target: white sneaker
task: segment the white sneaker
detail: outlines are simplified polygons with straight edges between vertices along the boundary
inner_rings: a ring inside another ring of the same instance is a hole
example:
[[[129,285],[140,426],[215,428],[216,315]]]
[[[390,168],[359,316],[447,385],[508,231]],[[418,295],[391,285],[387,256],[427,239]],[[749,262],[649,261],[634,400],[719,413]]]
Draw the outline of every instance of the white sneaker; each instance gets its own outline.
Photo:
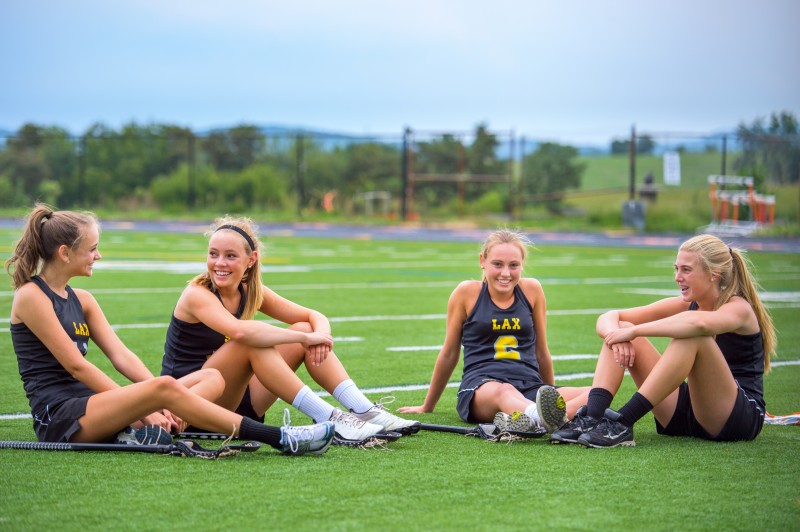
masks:
[[[334,442],[337,440],[343,440],[351,442],[362,442],[385,430],[382,426],[364,421],[350,413],[345,412],[335,407],[329,421],[333,422],[335,431]]]
[[[502,431],[519,432],[538,432],[540,428],[537,423],[524,413],[516,411],[511,414],[503,412],[499,412],[494,416],[493,424]]]
[[[280,443],[282,447],[281,451],[285,454],[296,455],[309,454],[320,455],[326,452],[330,446],[334,435],[334,424],[330,421],[322,423],[304,426],[291,426],[290,414],[288,409],[284,409],[284,424],[281,428],[281,438]]]
[[[359,419],[371,423],[381,425],[386,432],[398,432],[404,435],[415,434],[420,430],[421,423],[418,421],[404,419],[392,414],[383,406],[394,401],[395,397],[384,397],[365,413],[352,413]]]

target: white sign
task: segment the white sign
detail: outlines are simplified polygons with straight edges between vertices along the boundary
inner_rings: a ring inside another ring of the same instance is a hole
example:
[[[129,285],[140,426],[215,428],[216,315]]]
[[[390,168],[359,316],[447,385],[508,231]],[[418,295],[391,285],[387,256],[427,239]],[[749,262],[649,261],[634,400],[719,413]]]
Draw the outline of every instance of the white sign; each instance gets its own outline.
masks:
[[[663,156],[663,174],[664,184],[676,186],[680,185],[681,178],[680,163],[680,156],[678,152],[665,152]]]

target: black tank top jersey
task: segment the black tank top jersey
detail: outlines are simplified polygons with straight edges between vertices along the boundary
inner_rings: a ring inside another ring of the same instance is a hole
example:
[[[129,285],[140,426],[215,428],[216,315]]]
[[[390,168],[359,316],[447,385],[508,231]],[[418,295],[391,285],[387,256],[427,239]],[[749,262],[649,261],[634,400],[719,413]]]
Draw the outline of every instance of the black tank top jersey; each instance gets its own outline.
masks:
[[[763,394],[763,376],[765,364],[765,356],[761,331],[753,334],[743,335],[732,333],[725,333],[717,335],[715,340],[725,358],[733,376],[743,390],[765,410],[765,405]],[[688,310],[697,310],[698,306],[696,302],[692,302]]]
[[[75,378],[65,369],[35,334],[23,322],[10,325],[12,341],[17,359],[19,371],[34,419],[45,419],[45,414],[48,409],[52,410],[68,399],[93,395],[93,391]],[[89,331],[80,302],[71,287],[66,287],[67,295],[66,299],[53,292],[41,278],[35,276],[30,280],[44,292],[51,301],[59,322],[84,357],[88,349]]]
[[[228,340],[226,336],[210,328],[202,322],[190,323],[177,319],[173,312],[167,332],[163,358],[161,375],[169,375],[176,378],[180,378],[202,368],[207,359]],[[239,285],[239,290],[241,297],[240,305],[234,316],[238,319],[243,315],[246,296],[243,286]],[[219,293],[215,293],[219,299]]]
[[[535,350],[536,334],[533,323],[531,306],[518,284],[514,289],[514,302],[508,309],[501,309],[491,299],[488,289],[488,284],[484,282],[474,307],[462,327],[462,343],[464,355],[464,379],[473,374],[496,378],[522,380],[539,380],[539,369]]]

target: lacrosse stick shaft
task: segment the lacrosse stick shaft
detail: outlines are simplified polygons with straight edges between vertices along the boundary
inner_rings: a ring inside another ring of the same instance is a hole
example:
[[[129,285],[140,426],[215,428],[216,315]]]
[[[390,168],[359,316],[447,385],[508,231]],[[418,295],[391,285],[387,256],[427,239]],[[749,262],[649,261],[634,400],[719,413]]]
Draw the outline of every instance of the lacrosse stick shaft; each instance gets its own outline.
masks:
[[[105,451],[128,452],[138,452],[164,454],[168,454],[174,451],[174,445],[135,445],[104,443],[70,443],[19,441],[0,441],[0,449],[44,450],[59,451]]]
[[[447,432],[461,434],[473,434],[477,432],[477,427],[467,427],[455,426],[420,423],[420,429],[423,430],[441,432]]]
[[[231,436],[223,433],[205,432],[181,432],[176,435],[175,438],[196,439],[221,440],[227,440]],[[238,439],[237,437],[232,439]]]

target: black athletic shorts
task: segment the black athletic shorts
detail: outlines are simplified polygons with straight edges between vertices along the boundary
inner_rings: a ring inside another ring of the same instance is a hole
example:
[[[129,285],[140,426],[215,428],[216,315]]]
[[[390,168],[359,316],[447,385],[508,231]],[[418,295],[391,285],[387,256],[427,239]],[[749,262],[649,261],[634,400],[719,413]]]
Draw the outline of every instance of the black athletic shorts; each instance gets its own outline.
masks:
[[[535,401],[538,389],[545,384],[539,380],[521,380],[498,378],[482,375],[473,375],[462,381],[457,396],[457,411],[462,420],[469,423],[475,423],[479,422],[471,415],[471,405],[476,390],[482,385],[487,382],[495,382],[511,384],[529,400]]]
[[[658,434],[673,436],[688,436],[715,441],[723,441],[752,440],[760,433],[764,420],[764,412],[755,401],[749,398],[744,390],[739,388],[733,409],[727,421],[719,434],[715,437],[711,437],[696,420],[692,408],[688,383],[684,382],[679,388],[679,395],[675,413],[666,428],[656,421],[656,426]]]
[[[69,442],[71,438],[81,427],[78,420],[85,415],[88,401],[91,396],[82,397],[69,399],[53,409],[46,409],[44,413],[33,414],[33,427],[39,442],[51,442],[64,443]]]

